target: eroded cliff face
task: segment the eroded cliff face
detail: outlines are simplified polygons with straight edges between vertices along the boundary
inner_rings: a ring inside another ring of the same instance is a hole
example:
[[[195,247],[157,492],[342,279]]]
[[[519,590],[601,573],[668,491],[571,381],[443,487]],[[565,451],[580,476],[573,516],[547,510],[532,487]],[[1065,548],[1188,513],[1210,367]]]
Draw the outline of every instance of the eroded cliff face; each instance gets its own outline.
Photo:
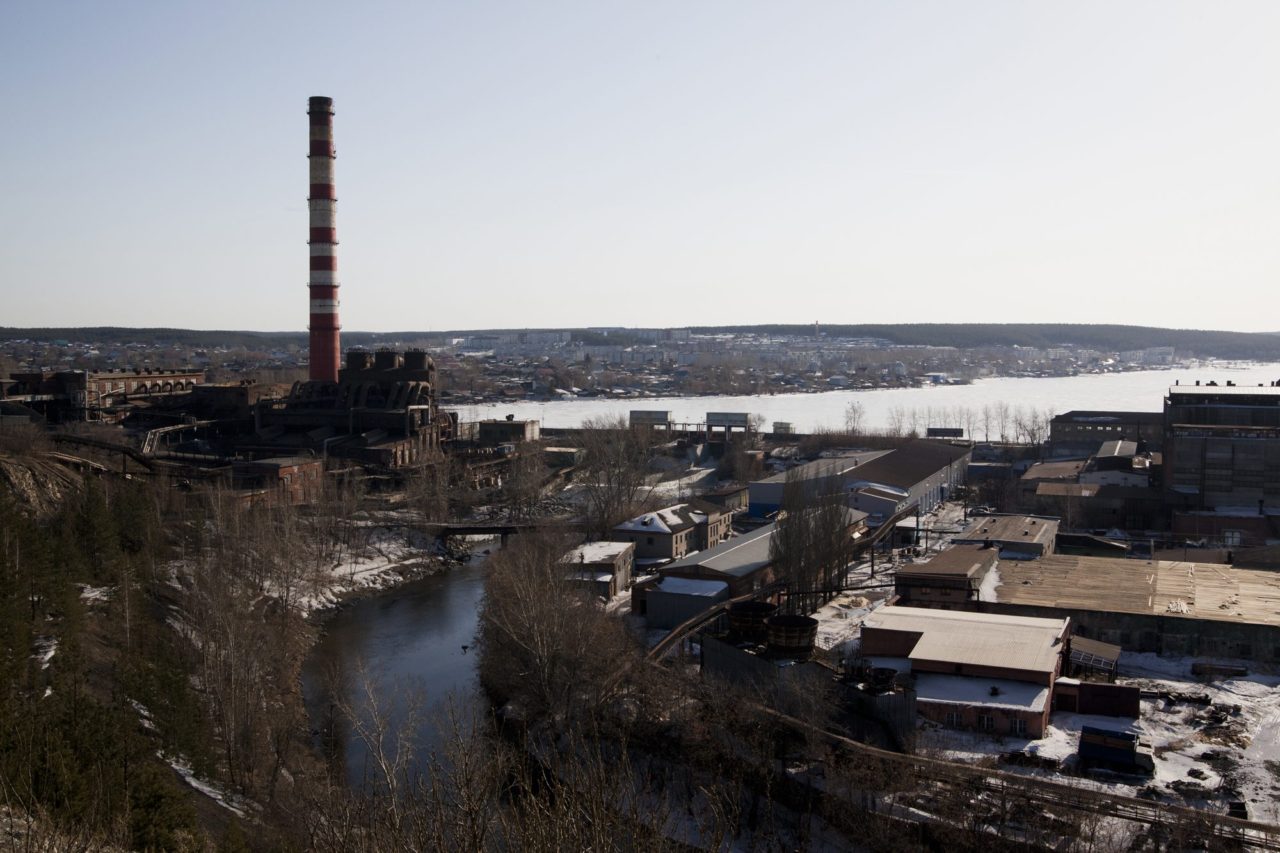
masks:
[[[81,476],[65,467],[38,455],[14,454],[0,452],[0,500],[8,497],[13,499],[20,511],[29,516],[42,519],[52,516],[66,498],[77,491],[83,485]]]

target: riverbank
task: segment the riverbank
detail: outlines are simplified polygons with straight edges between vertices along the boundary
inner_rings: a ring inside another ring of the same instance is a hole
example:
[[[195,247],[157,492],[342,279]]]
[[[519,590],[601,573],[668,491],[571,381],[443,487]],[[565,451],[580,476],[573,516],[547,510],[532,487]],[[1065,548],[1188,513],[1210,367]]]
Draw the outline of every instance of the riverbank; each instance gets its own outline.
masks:
[[[471,543],[454,541],[442,543],[431,534],[422,532],[418,515],[408,511],[381,511],[376,513],[365,513],[351,521],[351,541],[341,547],[332,564],[313,575],[304,585],[295,601],[305,617],[315,621],[355,600],[407,583],[435,575],[466,563],[475,553]]]

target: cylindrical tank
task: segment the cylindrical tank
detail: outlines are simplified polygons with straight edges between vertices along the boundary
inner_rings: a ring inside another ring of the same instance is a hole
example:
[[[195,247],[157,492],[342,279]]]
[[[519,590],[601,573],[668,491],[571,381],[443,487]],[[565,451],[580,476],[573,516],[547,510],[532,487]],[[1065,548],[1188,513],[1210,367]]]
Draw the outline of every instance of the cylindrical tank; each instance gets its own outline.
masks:
[[[777,655],[799,658],[808,658],[813,651],[818,625],[817,620],[807,616],[783,614],[772,616],[766,619],[767,637],[767,644],[770,652]]]
[[[355,370],[367,370],[371,366],[372,360],[372,354],[366,351],[360,350],[348,350],[346,356],[348,369]]]
[[[399,364],[399,354],[393,350],[387,349],[379,349],[374,356],[374,365],[377,370],[388,370],[395,369]]]
[[[734,636],[744,640],[763,642],[766,636],[766,620],[776,613],[777,605],[761,601],[744,601],[730,605],[728,613],[730,631]]]
[[[412,349],[405,352],[404,357],[404,365],[407,369],[418,370],[426,370],[428,365],[428,356],[425,350]]]

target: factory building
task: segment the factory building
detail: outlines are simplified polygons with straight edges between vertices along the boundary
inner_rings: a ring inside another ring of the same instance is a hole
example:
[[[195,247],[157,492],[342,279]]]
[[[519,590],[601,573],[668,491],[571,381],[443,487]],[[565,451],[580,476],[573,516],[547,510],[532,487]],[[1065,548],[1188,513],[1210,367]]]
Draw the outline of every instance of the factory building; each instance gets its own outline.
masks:
[[[1173,509],[1172,528],[1177,535],[1216,539],[1228,547],[1260,545],[1280,536],[1280,386],[1257,387],[1227,385],[1173,386],[1165,397],[1165,445],[1163,473],[1166,496]]]
[[[967,469],[972,453],[970,446],[937,441],[917,440],[870,461],[849,473],[849,506],[868,513],[875,523],[904,508],[918,507],[921,512],[928,512],[934,509],[966,481]]]
[[[1271,663],[1280,662],[1280,575],[1273,571],[1220,564],[1178,561],[1146,561],[1112,558],[1056,555],[1030,561],[1002,561],[999,566],[1000,583],[995,589],[995,600],[971,605],[982,612],[1041,617],[1070,618],[1077,634],[1131,650],[1169,655],[1206,655],[1250,659]]]
[[[347,366],[340,373],[337,385],[326,382],[298,382],[284,400],[261,401],[255,408],[255,445],[301,447],[321,454],[390,467],[417,466],[433,457],[442,438],[448,434],[448,419],[440,416],[436,401],[437,378],[434,363],[424,351],[410,351],[402,354],[387,350],[374,353],[352,350],[347,353]]]
[[[1002,560],[1028,560],[1054,553],[1059,521],[1055,518],[1036,516],[1007,515],[981,517],[974,519],[966,530],[951,539],[955,545],[975,545],[996,549]]]
[[[913,677],[919,715],[948,727],[973,729],[998,735],[1036,738],[1044,735],[1052,708],[1055,683],[1062,673],[1071,633],[1071,621],[1066,618],[1037,618],[886,605],[870,614],[862,624],[861,655],[872,667],[895,670]]]
[[[171,370],[39,371],[14,373],[6,381],[0,381],[0,399],[21,404],[45,416],[46,420],[53,423],[73,421],[101,421],[114,422],[122,419],[138,402],[188,393],[205,382],[205,371],[191,368]]]
[[[744,535],[733,538],[707,550],[698,552],[665,567],[660,578],[649,581],[637,588],[640,607],[650,628],[672,628],[721,601],[760,589],[772,580],[771,543],[777,524],[770,524]]]
[[[419,466],[435,458],[442,440],[451,435],[451,421],[437,410],[438,383],[434,361],[423,351],[347,351],[345,368],[339,369],[340,357],[336,247],[336,192],[334,182],[333,103],[329,97],[309,98],[309,237],[310,381],[295,383],[285,399],[260,400],[254,407],[254,437],[240,448],[258,454],[308,452],[322,458],[337,457],[369,465],[396,468]]]
[[[844,454],[833,457],[819,459],[750,483],[748,489],[748,502],[750,515],[757,518],[767,518],[775,515],[782,506],[784,493],[788,481],[798,482],[807,500],[815,500],[827,494],[845,490],[849,482],[856,478],[856,470],[859,466],[886,455],[892,451],[878,450]]]
[[[1119,440],[1136,442],[1148,450],[1160,450],[1163,442],[1163,415],[1158,412],[1092,411],[1074,410],[1054,416],[1049,424],[1049,456],[1056,458],[1084,458],[1096,453],[1104,442]]]
[[[585,590],[590,594],[606,599],[610,599],[630,586],[635,562],[635,548],[632,543],[610,542],[588,542],[571,550],[564,559],[569,568],[568,578],[571,583]]]
[[[702,551],[723,541],[730,533],[732,514],[721,507],[695,499],[691,502],[678,504],[634,517],[614,527],[611,537],[616,541],[634,543],[636,556],[644,564],[652,565],[682,558],[691,551]]]
[[[899,567],[895,574],[895,591],[901,605],[947,609],[961,609],[980,599],[985,582],[997,565],[999,556],[998,549],[979,545],[954,545],[924,563]]]

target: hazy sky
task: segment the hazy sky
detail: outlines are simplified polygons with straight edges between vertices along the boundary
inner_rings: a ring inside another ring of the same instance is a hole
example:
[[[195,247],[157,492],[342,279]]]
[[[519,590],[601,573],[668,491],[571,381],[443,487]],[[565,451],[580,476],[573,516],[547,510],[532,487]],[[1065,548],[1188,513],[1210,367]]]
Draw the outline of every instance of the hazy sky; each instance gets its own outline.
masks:
[[[304,330],[307,319],[307,96],[335,98],[341,319],[348,330],[785,322],[1068,321],[1274,331],[1280,261],[1280,2],[1251,2],[746,2],[675,1],[327,3],[51,2],[0,0],[0,325],[109,325]]]

